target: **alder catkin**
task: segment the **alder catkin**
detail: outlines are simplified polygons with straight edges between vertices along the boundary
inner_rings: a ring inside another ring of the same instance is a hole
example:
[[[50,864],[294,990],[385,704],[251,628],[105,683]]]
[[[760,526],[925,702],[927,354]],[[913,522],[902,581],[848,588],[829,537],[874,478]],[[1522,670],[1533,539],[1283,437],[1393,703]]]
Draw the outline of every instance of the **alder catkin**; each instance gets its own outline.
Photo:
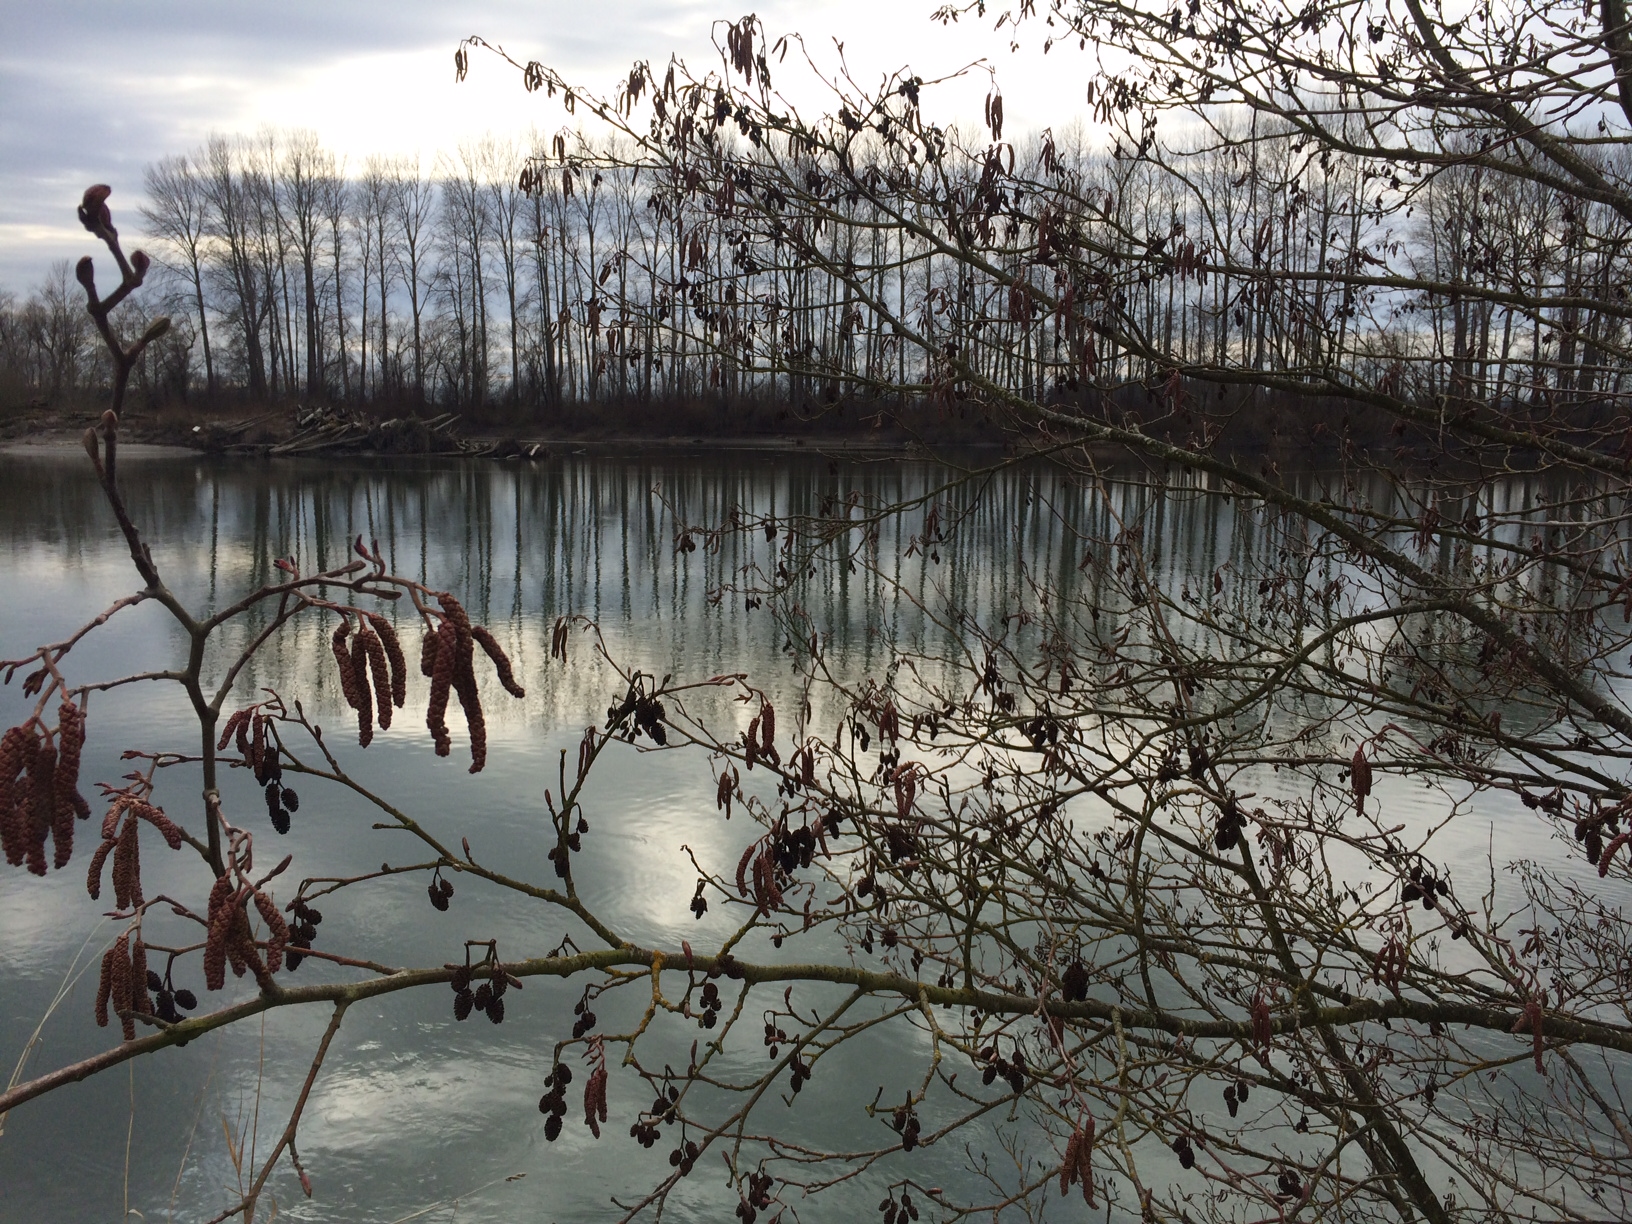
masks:
[[[268,928],[266,965],[269,973],[277,973],[281,967],[284,949],[289,941],[289,928],[274,904],[265,894],[258,890],[253,893],[257,909]]]
[[[148,992],[148,969],[145,945],[139,937],[131,944],[132,1011],[143,1014],[153,1014],[153,1005]]]
[[[368,619],[381,641],[390,669],[390,689],[392,703],[399,708],[404,706],[406,698],[406,662],[400,641],[393,627],[386,618],[377,614],[369,614]],[[382,726],[386,725],[382,719]]]
[[[149,822],[163,837],[170,849],[178,851],[183,843],[182,831],[166,815],[162,809],[141,801],[133,801],[130,810],[137,816]]]
[[[510,660],[489,631],[483,626],[473,626],[471,630],[472,637],[483,649],[494,665],[501,684],[510,695],[519,698],[525,697],[525,689],[516,682]]]
[[[355,700],[354,705],[359,719],[359,746],[366,747],[371,743],[373,732],[373,697],[368,684],[368,657],[366,647],[360,635],[353,641],[350,658]]]
[[[216,746],[218,752],[225,750],[228,744],[241,729],[242,725],[248,716],[248,710],[240,709],[232,713],[224,726]]]
[[[223,988],[225,978],[226,940],[231,918],[234,889],[229,876],[217,877],[209,898],[207,913],[207,932],[203,961],[206,988],[213,991]]]
[[[66,811],[70,818],[86,819],[90,814],[90,806],[78,789],[79,770],[85,737],[85,715],[74,703],[64,701],[59,708],[59,755],[57,769],[56,792],[59,815]]]
[[[472,760],[469,773],[480,772],[485,765],[487,744],[484,713],[481,706],[480,697],[473,670],[471,652],[464,650],[459,655],[454,670],[453,687],[465,716],[469,735]]]
[[[425,651],[433,664],[427,718],[427,725],[433,736],[436,755],[447,756],[451,750],[451,739],[446,723],[446,711],[455,671],[457,634],[451,622],[445,621],[435,632],[436,646]]]
[[[141,894],[140,879],[138,823],[134,820],[126,820],[120,831],[113,857],[113,867],[112,876],[115,889],[115,904],[121,910],[141,905],[144,899]]]
[[[95,1019],[98,1027],[106,1027],[109,1023],[109,1005],[111,994],[113,972],[114,950],[111,946],[103,955],[95,1003]]]
[[[24,743],[30,738],[21,726],[9,728],[0,739],[0,848],[11,866],[21,865],[26,854],[27,838],[26,812],[21,802],[23,788],[19,784],[25,764]]]
[[[363,683],[365,699],[368,693],[367,675],[372,674],[375,703],[377,707],[377,720],[382,731],[391,727],[393,696],[391,690],[391,678],[385,650],[378,635],[366,623],[359,631],[356,641],[361,650],[362,660],[357,659],[357,651],[354,647],[354,664]]]
[[[347,643],[351,630],[350,619],[342,617],[331,638],[331,648],[338,669],[341,690],[347,702],[354,709],[361,709],[361,696],[352,653]]]
[[[46,875],[45,841],[52,828],[55,805],[55,778],[58,752],[53,744],[46,742],[39,746],[29,765],[28,776],[31,804],[28,856],[28,869],[33,875]]]
[[[117,938],[112,950],[111,979],[111,1001],[114,1012],[119,1013],[125,1040],[133,1040],[135,1035],[134,1021],[129,1016],[133,1005],[129,940],[128,933]]]
[[[91,899],[98,900],[100,895],[101,881],[104,866],[109,855],[115,849],[117,842],[113,839],[104,839],[99,845],[90,863],[87,875],[86,888]]]
[[[421,647],[420,668],[422,675],[428,678],[434,678],[436,661],[439,645],[438,629],[434,628],[427,632],[422,641]]]

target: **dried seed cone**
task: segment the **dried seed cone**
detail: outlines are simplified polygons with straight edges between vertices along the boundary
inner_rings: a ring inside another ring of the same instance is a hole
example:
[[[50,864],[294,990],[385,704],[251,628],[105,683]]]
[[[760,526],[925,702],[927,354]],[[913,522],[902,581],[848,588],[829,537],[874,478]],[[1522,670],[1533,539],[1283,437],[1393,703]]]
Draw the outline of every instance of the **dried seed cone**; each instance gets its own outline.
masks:
[[[501,684],[510,695],[520,698],[525,697],[525,689],[516,682],[510,660],[489,631],[483,626],[473,626],[471,630],[472,637],[482,648],[494,665]]]
[[[226,944],[233,908],[234,889],[230,877],[222,876],[217,879],[210,894],[207,913],[207,933],[203,961],[206,988],[213,991],[222,989],[225,980]]]
[[[354,704],[359,720],[359,746],[366,747],[371,743],[373,732],[373,696],[368,685],[368,660],[366,648],[360,638],[353,641],[351,653],[351,665],[356,699]]]
[[[390,688],[392,704],[399,708],[405,705],[407,673],[405,657],[400,641],[393,627],[387,619],[377,614],[370,614],[368,620],[380,639],[390,670]],[[387,725],[382,718],[382,726]]]
[[[451,752],[451,739],[446,723],[446,711],[456,665],[457,634],[452,624],[445,621],[437,630],[434,636],[436,646],[427,649],[426,654],[431,660],[433,667],[426,725],[433,735],[436,755],[445,756]]]
[[[391,675],[385,650],[379,636],[366,624],[359,631],[354,648],[354,664],[361,679],[365,678],[364,661],[367,666],[367,673],[372,677],[378,722],[381,729],[389,729],[392,721],[392,706]],[[361,661],[357,658],[359,647],[363,657]],[[367,687],[365,682],[364,687],[366,697]]]

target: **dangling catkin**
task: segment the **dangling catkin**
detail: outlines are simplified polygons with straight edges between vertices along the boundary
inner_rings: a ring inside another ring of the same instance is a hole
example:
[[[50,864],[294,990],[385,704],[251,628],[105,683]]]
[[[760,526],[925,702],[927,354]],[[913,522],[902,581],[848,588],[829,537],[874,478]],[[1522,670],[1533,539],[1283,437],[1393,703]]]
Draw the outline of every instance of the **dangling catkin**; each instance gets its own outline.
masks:
[[[133,1003],[129,941],[129,933],[119,936],[112,949],[111,980],[110,998],[114,1012],[119,1013],[125,1041],[133,1040],[135,1036],[134,1020],[129,1016]]]
[[[373,732],[373,713],[374,699],[368,684],[368,657],[366,647],[360,634],[353,642],[350,657],[352,681],[355,699],[354,704],[359,719],[359,746],[366,747],[371,743]]]
[[[379,614],[369,614],[367,618],[381,640],[390,669],[391,695],[392,703],[399,708],[404,707],[406,696],[406,664],[400,640],[389,620]],[[382,726],[386,725],[382,718]]]
[[[266,965],[269,973],[277,973],[281,967],[284,949],[289,941],[289,928],[274,904],[266,895],[257,890],[253,895],[257,909],[268,928]]]
[[[436,755],[445,756],[451,752],[451,739],[446,723],[446,710],[456,666],[457,632],[450,622],[444,621],[435,634],[436,646],[427,650],[433,666],[427,715],[427,727],[432,732]]]
[[[122,827],[114,853],[112,875],[115,891],[115,904],[121,910],[141,905],[144,899],[141,894],[140,879],[138,822],[127,819]]]
[[[480,645],[493,663],[501,684],[510,695],[519,698],[525,697],[525,689],[516,682],[510,660],[489,631],[483,626],[473,626],[471,632],[474,639]]]
[[[107,1027],[110,1018],[108,1006],[111,998],[114,956],[114,948],[110,947],[103,955],[95,1003],[95,1019],[98,1027]]]
[[[65,804],[75,817],[85,820],[90,814],[90,806],[78,789],[78,781],[82,751],[85,739],[85,716],[78,706],[66,701],[59,707],[59,755],[57,771],[57,800],[59,809]]]
[[[230,876],[217,877],[209,898],[207,913],[207,933],[203,961],[206,989],[219,991],[225,984],[226,941],[233,909],[234,888]]]
[[[391,690],[391,676],[385,650],[378,635],[366,624],[359,631],[356,641],[367,664],[367,673],[372,675],[378,722],[382,731],[391,727],[393,696]],[[354,662],[366,696],[368,687],[363,662],[358,660],[354,648]]]
[[[47,741],[39,747],[30,764],[28,773],[31,802],[31,823],[29,832],[28,869],[31,873],[42,876],[46,874],[45,841],[51,829],[55,805],[55,777],[57,757],[56,747]]]
[[[348,704],[354,709],[361,709],[360,689],[353,662],[353,656],[347,645],[347,639],[351,630],[350,620],[343,617],[331,637],[331,646],[338,670],[341,690]]]
[[[94,900],[98,900],[100,896],[101,880],[104,866],[109,855],[116,847],[117,841],[111,838],[102,840],[93,856],[88,869],[86,885],[89,896]]]
[[[23,787],[19,784],[25,763],[24,743],[29,737],[21,726],[8,729],[0,739],[0,848],[11,866],[21,865],[26,854],[27,839],[27,815],[21,802]]]

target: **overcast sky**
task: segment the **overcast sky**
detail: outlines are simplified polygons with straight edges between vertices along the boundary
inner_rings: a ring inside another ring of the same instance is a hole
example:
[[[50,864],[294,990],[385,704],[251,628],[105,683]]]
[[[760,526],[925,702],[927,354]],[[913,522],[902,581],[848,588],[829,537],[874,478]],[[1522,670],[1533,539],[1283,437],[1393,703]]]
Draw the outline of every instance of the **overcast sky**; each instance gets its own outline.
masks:
[[[536,58],[595,88],[606,90],[640,57],[660,67],[677,50],[697,69],[710,60],[710,23],[740,15],[742,0],[727,10],[716,0],[495,0],[456,4],[417,0],[281,0],[274,4],[223,0],[0,0],[0,287],[23,292],[40,282],[51,261],[88,251],[71,211],[86,184],[111,183],[116,222],[140,244],[140,221],[134,214],[144,165],[168,154],[190,151],[212,132],[251,133],[263,125],[310,128],[354,165],[373,152],[433,154],[466,138],[558,129],[565,117],[494,59],[476,57],[467,83],[455,85],[451,55],[461,37],[477,32],[523,59]],[[987,23],[946,28],[928,19],[937,0],[775,0],[755,6],[772,37],[796,31],[832,66],[838,37],[857,80],[871,84],[882,72],[906,65],[928,78],[985,56],[999,72],[1011,131],[1082,118],[1087,64],[1074,48],[1041,55],[1042,27],[1032,27],[1018,52]],[[977,119],[989,79],[982,73],[926,102],[935,119]],[[776,84],[791,83],[791,62]]]

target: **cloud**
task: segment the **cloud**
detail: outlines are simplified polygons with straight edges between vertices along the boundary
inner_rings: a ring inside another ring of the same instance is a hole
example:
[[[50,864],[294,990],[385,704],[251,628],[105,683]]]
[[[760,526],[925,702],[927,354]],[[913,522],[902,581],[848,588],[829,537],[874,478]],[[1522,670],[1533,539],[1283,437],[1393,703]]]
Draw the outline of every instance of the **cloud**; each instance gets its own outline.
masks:
[[[511,69],[477,56],[466,84],[454,85],[451,54],[461,37],[478,32],[525,58],[537,58],[594,87],[609,88],[637,57],[660,65],[676,50],[698,67],[709,61],[711,22],[740,12],[712,0],[629,0],[615,4],[568,0],[502,0],[454,5],[429,0],[281,0],[276,5],[173,0],[40,3],[0,0],[0,180],[0,286],[20,291],[38,282],[53,259],[84,254],[84,239],[71,227],[72,208],[85,184],[108,181],[129,221],[145,164],[198,146],[211,132],[253,132],[263,126],[308,127],[354,164],[371,152],[433,152],[483,134],[521,135],[534,125],[549,131],[564,120],[541,99],[523,94]],[[1080,113],[1084,64],[1042,59],[1033,45],[1011,54],[1007,36],[993,36],[989,22],[944,27],[929,20],[929,4],[880,4],[875,0],[775,0],[758,8],[773,35],[796,30],[829,69],[838,63],[832,40],[841,37],[855,80],[869,86],[907,59],[926,77],[989,54],[1004,84],[1012,131]],[[979,71],[935,101],[948,117],[976,117],[989,80]],[[791,55],[778,78],[794,76]]]

